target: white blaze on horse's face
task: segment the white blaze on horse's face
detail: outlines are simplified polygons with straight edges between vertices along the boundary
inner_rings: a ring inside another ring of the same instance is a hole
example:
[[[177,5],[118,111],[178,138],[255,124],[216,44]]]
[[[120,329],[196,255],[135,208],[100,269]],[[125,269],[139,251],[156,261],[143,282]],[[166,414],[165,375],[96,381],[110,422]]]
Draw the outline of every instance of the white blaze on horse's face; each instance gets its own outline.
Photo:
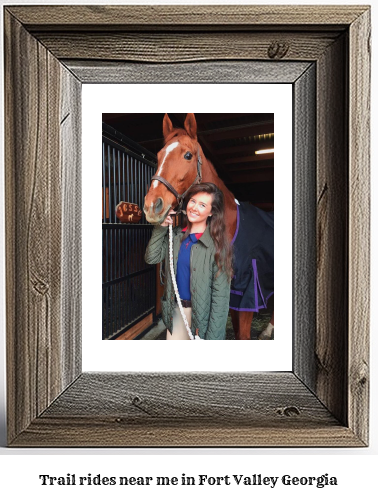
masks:
[[[161,176],[162,176],[163,168],[165,162],[170,152],[171,153],[179,144],[179,142],[177,141],[167,146],[165,150],[165,155],[161,164],[158,171],[157,171],[156,175]],[[157,188],[158,184],[159,186],[159,181],[155,180],[154,180],[151,186],[151,188]]]
[[[165,179],[179,194],[184,193],[196,177],[196,167],[195,146],[192,140],[179,130],[176,136],[169,141],[158,153],[158,167],[155,176]],[[177,207],[178,200],[176,196],[166,184],[162,181],[152,179],[150,188],[146,195],[144,203],[144,212],[146,215],[146,220],[154,224],[161,224],[168,213],[171,207]]]

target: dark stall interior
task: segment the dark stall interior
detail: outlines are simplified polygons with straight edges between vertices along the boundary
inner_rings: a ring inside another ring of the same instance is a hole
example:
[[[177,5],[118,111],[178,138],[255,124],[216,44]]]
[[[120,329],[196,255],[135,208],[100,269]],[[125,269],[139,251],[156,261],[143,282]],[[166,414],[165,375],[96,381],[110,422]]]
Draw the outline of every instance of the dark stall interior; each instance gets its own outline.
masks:
[[[211,160],[216,169],[218,174],[239,201],[249,201],[256,205],[269,210],[273,209],[274,195],[274,153],[256,154],[257,151],[274,149],[274,117],[273,113],[259,114],[214,114],[196,113],[198,139],[207,158]],[[162,123],[164,114],[110,114],[104,113],[102,116],[105,123],[155,155],[163,146]],[[174,126],[183,127],[186,113],[168,113]]]
[[[103,339],[116,340],[146,339],[148,332],[156,326],[161,313],[160,298],[163,292],[161,267],[147,265],[144,260],[144,253],[152,231],[152,226],[146,220],[142,210],[137,223],[122,223],[116,216],[116,207],[121,201],[142,208],[149,185],[157,167],[156,155],[163,146],[162,125],[164,114],[105,114],[101,115],[103,120],[102,195],[103,265]],[[197,135],[205,155],[213,164],[218,174],[237,200],[249,202],[266,211],[271,211],[274,207],[274,114],[206,114],[196,113]],[[170,114],[168,114],[174,126],[183,128],[186,114]],[[227,338],[232,339],[232,327],[228,325]]]

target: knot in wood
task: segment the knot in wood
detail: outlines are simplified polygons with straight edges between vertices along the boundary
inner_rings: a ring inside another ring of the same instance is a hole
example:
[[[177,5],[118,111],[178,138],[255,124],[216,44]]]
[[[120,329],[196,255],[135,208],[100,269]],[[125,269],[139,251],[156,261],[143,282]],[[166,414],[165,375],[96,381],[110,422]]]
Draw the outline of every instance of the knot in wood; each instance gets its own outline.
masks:
[[[289,417],[297,415],[300,415],[300,411],[297,407],[293,406],[288,406],[290,407],[280,408],[277,411],[277,412],[280,416],[281,415]]]
[[[287,43],[274,41],[270,45],[268,49],[268,57],[272,59],[282,59],[287,53],[289,49],[289,45]]]
[[[150,415],[150,411],[149,411],[147,403],[141,399],[138,395],[134,395],[136,396],[131,396],[131,403],[140,410]]]
[[[367,378],[365,376],[361,376],[363,377],[360,379],[360,385],[363,386],[367,383]]]
[[[142,401],[140,397],[139,396],[136,396],[132,397],[132,404],[136,406],[140,405]]]
[[[39,280],[33,284],[33,286],[34,290],[41,295],[45,295],[49,289],[49,285]]]
[[[356,368],[355,379],[358,385],[361,389],[363,389],[368,385],[369,379],[369,369],[368,364],[364,359],[361,364],[357,367]]]

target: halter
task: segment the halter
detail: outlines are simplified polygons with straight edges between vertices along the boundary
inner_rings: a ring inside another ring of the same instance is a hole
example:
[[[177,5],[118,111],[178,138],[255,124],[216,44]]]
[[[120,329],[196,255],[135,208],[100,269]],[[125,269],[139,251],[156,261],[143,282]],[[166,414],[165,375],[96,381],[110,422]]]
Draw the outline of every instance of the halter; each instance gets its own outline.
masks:
[[[176,198],[178,202],[178,209],[176,213],[177,214],[181,213],[183,201],[186,195],[195,184],[201,183],[202,177],[202,170],[201,172],[202,161],[200,153],[199,146],[198,147],[198,152],[197,171],[197,175],[194,181],[190,186],[183,194],[179,195],[175,189],[167,180],[160,176],[156,175],[152,176],[151,181],[155,180],[159,181],[166,186],[168,190],[172,192],[172,193]]]

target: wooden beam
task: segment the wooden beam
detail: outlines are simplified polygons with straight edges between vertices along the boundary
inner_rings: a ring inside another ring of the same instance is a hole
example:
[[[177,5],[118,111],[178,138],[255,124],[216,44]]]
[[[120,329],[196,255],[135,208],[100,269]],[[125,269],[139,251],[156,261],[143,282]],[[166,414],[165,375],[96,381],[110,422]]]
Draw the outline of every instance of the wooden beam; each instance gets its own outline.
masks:
[[[250,170],[242,172],[236,172],[233,174],[232,179],[228,184],[242,183],[257,182],[261,182],[274,181],[274,168],[265,168],[267,169]]]
[[[238,164],[249,163],[260,162],[266,160],[274,160],[274,153],[268,153],[270,154],[258,155],[251,155],[243,157],[234,157],[222,160],[222,164],[227,165]]]
[[[253,151],[257,148],[262,149],[270,149],[274,148],[274,140],[263,140],[259,141],[252,141],[251,143],[242,145],[238,144],[230,146],[217,149],[217,153],[220,154],[237,153]]]
[[[242,137],[252,137],[256,135],[274,133],[274,121],[268,121],[266,122],[254,123],[242,124],[238,126],[233,126],[233,127],[203,131],[198,134],[201,139],[206,136],[216,135],[216,141],[220,140],[231,139]]]
[[[153,317],[152,313],[146,317],[138,323],[121,335],[114,340],[132,340],[136,337],[151,325],[152,325],[153,321]]]
[[[233,176],[233,172],[249,171],[253,170],[270,168],[274,168],[274,162],[273,160],[270,160],[266,161],[257,161],[253,163],[240,163],[232,165],[228,165],[225,167],[229,175]]]
[[[196,113],[196,118],[198,127],[201,131],[203,127],[209,124],[213,123],[226,122],[232,120],[248,119],[248,123],[258,122],[273,121],[274,119],[274,113]]]

